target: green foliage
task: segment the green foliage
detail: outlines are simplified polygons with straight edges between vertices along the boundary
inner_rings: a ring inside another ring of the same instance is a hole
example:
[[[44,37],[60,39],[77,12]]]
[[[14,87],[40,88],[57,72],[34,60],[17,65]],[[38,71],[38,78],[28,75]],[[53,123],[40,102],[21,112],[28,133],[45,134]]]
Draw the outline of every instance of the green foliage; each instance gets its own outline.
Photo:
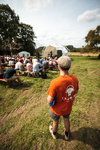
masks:
[[[2,42],[2,45],[3,49],[8,49],[11,53],[12,55],[12,49],[16,47],[17,37],[18,28],[19,22],[19,16],[16,16],[15,12],[7,5],[0,4],[0,38]]]
[[[0,47],[2,50],[1,55],[3,51],[4,55],[6,52],[10,51],[10,53],[11,55],[15,53],[15,54],[21,50],[26,50],[30,52],[32,54],[34,54],[35,45],[34,38],[34,34],[33,29],[30,25],[24,24],[19,22],[19,15],[18,17],[15,13],[8,5],[0,4]]]
[[[1,39],[3,39],[4,40],[9,37],[11,38],[15,36],[16,36],[18,29],[17,31],[19,22],[19,16],[16,16],[15,12],[12,10],[11,9],[8,5],[6,5],[0,4],[0,33],[1,37],[0,35]]]
[[[38,48],[37,47],[36,51],[39,51],[41,54],[44,47],[43,46]]]
[[[30,25],[22,23],[21,23],[18,28],[18,32],[19,40],[22,44],[23,46],[22,50],[23,50],[27,51],[31,53],[31,55],[34,55],[35,50],[34,46],[35,48],[34,35],[33,29]]]
[[[86,46],[82,48],[81,52],[100,52],[100,26],[96,26],[98,27],[94,30],[90,30],[85,38],[85,42],[88,44]]]
[[[70,52],[80,52],[81,49],[80,48],[76,48],[72,45],[71,45],[64,46],[70,50]]]
[[[39,57],[42,53],[43,48],[44,49],[43,45],[42,47],[40,47],[36,49],[35,50],[36,54],[37,52]]]

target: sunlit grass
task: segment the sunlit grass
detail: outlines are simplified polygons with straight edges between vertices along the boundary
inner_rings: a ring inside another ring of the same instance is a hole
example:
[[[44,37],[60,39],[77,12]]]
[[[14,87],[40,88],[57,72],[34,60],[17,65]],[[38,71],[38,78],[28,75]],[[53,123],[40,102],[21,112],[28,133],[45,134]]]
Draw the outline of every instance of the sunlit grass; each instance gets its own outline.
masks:
[[[68,149],[71,150],[83,149],[85,150],[90,149],[92,150],[99,149],[100,145],[100,102],[99,104],[100,98],[100,60],[96,59],[96,57],[78,57],[76,56],[71,58],[73,58],[72,65],[70,70],[70,74],[76,75],[79,80],[79,92],[77,95],[73,105],[73,109],[70,115],[71,129],[71,138],[68,142],[64,140],[64,126],[63,117],[61,117],[59,121],[58,132],[58,140],[53,140],[50,134],[48,129],[50,124],[52,126],[52,120],[49,116],[49,111],[50,109],[46,99],[47,97],[47,91],[52,80],[59,76],[59,71],[50,71],[47,74],[47,79],[28,77],[20,75],[21,80],[26,84],[23,86],[18,85],[15,87],[11,86],[6,88],[3,83],[0,83],[0,149],[5,150],[13,149],[20,150],[22,149],[27,150],[36,150],[34,149],[45,150],[53,149],[64,150]]]

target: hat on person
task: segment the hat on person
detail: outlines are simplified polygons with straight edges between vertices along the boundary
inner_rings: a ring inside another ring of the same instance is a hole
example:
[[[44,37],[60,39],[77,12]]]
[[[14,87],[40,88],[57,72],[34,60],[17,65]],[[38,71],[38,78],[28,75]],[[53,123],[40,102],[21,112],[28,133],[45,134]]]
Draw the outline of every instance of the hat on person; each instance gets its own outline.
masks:
[[[67,56],[63,56],[59,57],[57,61],[59,66],[63,68],[67,68],[65,69],[70,68],[71,64],[71,59]]]

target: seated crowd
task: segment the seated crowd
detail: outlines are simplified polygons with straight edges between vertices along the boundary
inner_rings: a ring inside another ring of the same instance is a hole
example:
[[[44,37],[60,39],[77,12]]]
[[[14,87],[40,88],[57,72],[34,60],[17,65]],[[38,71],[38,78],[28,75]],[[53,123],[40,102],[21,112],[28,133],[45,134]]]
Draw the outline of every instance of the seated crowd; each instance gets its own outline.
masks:
[[[23,57],[15,56],[11,58],[12,57],[4,56],[0,56],[0,78],[4,78],[7,79],[9,77],[10,78],[12,79],[10,80],[18,79],[18,80],[22,85],[22,83],[19,77],[16,73],[16,70],[30,72],[34,74],[34,73],[38,73],[39,76],[42,76],[43,74],[43,72],[49,72],[47,71],[51,69],[52,71],[55,67],[56,70],[58,70],[57,61],[57,57],[56,57],[53,59],[48,57],[40,58],[34,57],[32,60],[32,57],[27,57],[29,58]],[[5,66],[10,67],[5,73]],[[10,72],[12,71],[13,72],[9,75],[8,76],[7,78],[6,74]],[[16,77],[11,78],[13,76],[15,75]],[[14,84],[15,84],[14,80],[13,83]],[[10,69],[11,68],[13,69]]]

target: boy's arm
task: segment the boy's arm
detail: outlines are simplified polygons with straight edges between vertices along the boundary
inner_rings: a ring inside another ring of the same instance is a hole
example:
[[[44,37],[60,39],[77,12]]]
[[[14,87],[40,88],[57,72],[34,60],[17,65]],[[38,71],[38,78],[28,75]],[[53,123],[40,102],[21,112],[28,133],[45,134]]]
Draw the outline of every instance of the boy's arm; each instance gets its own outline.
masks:
[[[47,100],[48,103],[52,103],[52,102],[54,98],[55,97],[51,97],[50,95],[48,95]]]
[[[76,95],[78,92],[78,90],[76,90]]]

